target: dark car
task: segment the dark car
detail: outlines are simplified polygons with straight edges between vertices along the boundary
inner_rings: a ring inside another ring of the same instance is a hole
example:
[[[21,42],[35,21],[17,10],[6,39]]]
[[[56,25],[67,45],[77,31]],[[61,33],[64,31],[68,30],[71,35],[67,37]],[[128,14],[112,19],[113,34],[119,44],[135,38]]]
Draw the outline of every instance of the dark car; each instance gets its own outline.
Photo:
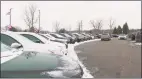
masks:
[[[12,58],[8,61],[1,63],[1,78],[81,78],[83,74],[83,71],[79,64],[75,61],[65,56],[58,55],[45,53],[41,53],[33,51],[26,51],[18,55],[13,58]],[[9,57],[8,55],[7,57]],[[2,60],[2,57],[1,58]]]
[[[67,40],[67,43],[70,43],[70,39],[68,39],[58,34],[54,33],[50,33],[50,35],[56,38],[61,39]]]
[[[98,38],[102,38],[101,37],[102,34],[96,34],[97,39]]]
[[[74,38],[75,42],[77,42],[77,39],[78,37],[70,33],[66,33],[69,35],[73,38]]]
[[[137,42],[142,42],[141,36],[142,38],[142,32],[140,31],[138,31],[135,36],[136,43]]]
[[[77,42],[79,42],[83,41],[84,37],[83,37],[77,33],[73,33],[73,36],[74,34],[77,38]]]
[[[84,36],[85,41],[90,39],[89,38],[87,35],[83,34],[80,34]]]
[[[68,42],[74,44],[75,43],[75,39],[68,35],[69,34],[64,33],[60,33],[60,35],[65,37],[66,38],[70,40],[70,42]]]

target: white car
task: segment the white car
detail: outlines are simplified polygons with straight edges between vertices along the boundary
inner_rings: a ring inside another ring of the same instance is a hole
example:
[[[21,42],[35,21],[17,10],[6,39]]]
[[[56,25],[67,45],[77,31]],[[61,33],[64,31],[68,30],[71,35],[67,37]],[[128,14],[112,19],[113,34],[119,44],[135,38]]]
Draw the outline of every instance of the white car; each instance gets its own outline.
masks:
[[[48,37],[49,38],[51,39],[49,40],[57,40],[62,42],[63,43],[67,43],[67,40],[61,39],[56,38],[54,37],[49,34],[42,34]]]
[[[43,37],[42,35],[30,32],[15,32],[23,36],[36,43],[40,43],[53,47],[49,49],[55,50],[59,48],[60,48],[60,50],[64,52],[66,55],[68,52],[66,48],[66,45],[62,43],[55,42],[51,41],[47,38]]]
[[[11,47],[8,46],[2,43],[1,44],[1,58],[0,56],[1,64],[1,78],[82,78],[83,74],[84,74],[83,71],[82,67],[73,59],[66,56],[54,54],[45,53],[41,53],[36,51],[30,51],[26,52],[19,49],[18,50],[14,50],[16,45],[14,45]],[[21,48],[22,50],[22,47]]]
[[[66,40],[68,44],[70,41],[70,40],[65,37],[62,36],[56,33],[50,33],[50,35],[58,39]]]
[[[40,34],[43,35],[49,39],[50,41],[62,43],[66,45],[66,49],[68,47],[67,40],[61,39],[56,38],[52,36],[49,34]]]
[[[8,32],[1,32],[1,42],[2,42],[7,45],[9,46],[16,45],[16,46],[21,45],[22,46],[24,51],[35,51],[39,52],[46,53],[48,52],[49,54],[49,52],[52,53],[56,54],[63,55],[67,54],[67,52],[63,50],[59,47],[57,46],[53,46],[46,44],[35,43],[32,41],[16,33],[7,31]]]
[[[119,40],[126,40],[127,39],[127,35],[123,34],[120,34],[118,37]]]
[[[101,37],[102,42],[103,40],[107,40],[107,41],[111,40],[111,36],[107,33],[106,34],[102,34]]]

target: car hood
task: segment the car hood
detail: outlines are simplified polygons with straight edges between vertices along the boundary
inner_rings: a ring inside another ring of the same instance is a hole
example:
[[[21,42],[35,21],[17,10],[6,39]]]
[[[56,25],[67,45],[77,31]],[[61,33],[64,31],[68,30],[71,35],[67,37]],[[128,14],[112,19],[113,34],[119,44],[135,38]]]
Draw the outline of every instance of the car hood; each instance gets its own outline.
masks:
[[[25,45],[23,50],[26,51],[35,51],[45,53],[52,53],[56,54],[63,55],[62,49],[59,47],[53,45],[47,44],[43,44],[33,43],[35,44],[31,44]]]
[[[76,74],[81,74],[80,66],[77,63],[77,62],[64,56],[55,55],[51,54],[42,53],[34,52],[25,52],[20,55],[14,58],[9,61],[2,64],[1,65],[1,77],[10,77],[17,78],[15,77],[20,78],[33,78],[50,77],[72,77],[78,75]]]

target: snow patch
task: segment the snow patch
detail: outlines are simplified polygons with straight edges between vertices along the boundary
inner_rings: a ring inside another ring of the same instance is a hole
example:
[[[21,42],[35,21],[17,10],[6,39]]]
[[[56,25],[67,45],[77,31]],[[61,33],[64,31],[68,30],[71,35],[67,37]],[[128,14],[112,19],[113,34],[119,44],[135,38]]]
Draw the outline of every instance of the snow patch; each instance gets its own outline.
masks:
[[[100,41],[100,39],[94,39],[96,40],[91,40],[77,43],[73,44],[68,44],[68,52],[67,56],[68,56],[76,60],[80,65],[83,69],[84,74],[82,78],[95,78],[90,74],[89,69],[88,71],[84,65],[83,65],[81,61],[79,61],[79,59],[74,49],[74,47],[82,44],[94,41]]]
[[[141,45],[141,43],[135,43],[135,45]]]
[[[78,43],[75,43],[74,46],[76,46],[86,43],[96,41],[100,41],[102,39],[97,39],[93,40],[90,40]]]

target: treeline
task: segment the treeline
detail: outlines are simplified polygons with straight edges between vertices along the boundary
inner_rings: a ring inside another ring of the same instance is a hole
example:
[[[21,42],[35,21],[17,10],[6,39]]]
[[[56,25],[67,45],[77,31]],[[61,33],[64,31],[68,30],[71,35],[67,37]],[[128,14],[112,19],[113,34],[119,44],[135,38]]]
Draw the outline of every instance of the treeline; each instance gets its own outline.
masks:
[[[119,24],[118,27],[114,27],[113,32],[113,34],[128,34],[129,32],[129,28],[127,23],[125,23],[122,28]]]

